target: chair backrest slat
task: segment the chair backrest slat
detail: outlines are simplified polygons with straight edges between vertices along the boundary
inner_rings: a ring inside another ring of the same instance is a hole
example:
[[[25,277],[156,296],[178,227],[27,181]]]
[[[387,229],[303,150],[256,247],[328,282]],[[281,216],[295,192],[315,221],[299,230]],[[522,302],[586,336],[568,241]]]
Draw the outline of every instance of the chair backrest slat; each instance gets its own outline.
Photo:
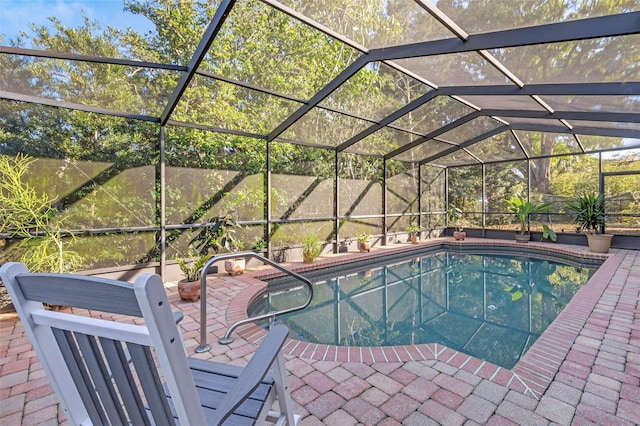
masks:
[[[74,381],[80,390],[84,402],[88,407],[92,422],[99,424],[118,424],[151,425],[146,408],[151,412],[155,425],[176,425],[152,354],[149,347],[131,343],[126,344],[130,357],[126,356],[121,342],[101,337],[97,342],[93,336],[52,328],[54,334],[63,351]],[[145,403],[139,392],[136,377],[144,394]],[[135,373],[130,369],[133,365]]]
[[[151,425],[144,409],[144,405],[136,384],[135,379],[129,365],[129,361],[121,342],[105,338],[100,338],[99,340],[106,360],[108,360],[108,365],[115,384],[127,411],[129,420],[133,425]]]
[[[72,379],[77,389],[89,417],[94,424],[108,424],[107,419],[91,383],[91,381],[82,361],[82,357],[79,352],[71,333],[60,329],[52,328],[52,331]]]
[[[141,317],[142,315],[131,284],[97,277],[89,277],[66,274],[38,273],[31,273],[26,276],[16,276],[16,280],[21,286],[22,291],[26,299],[56,305],[80,308]],[[92,280],[88,287],[87,283],[88,279]]]
[[[112,425],[118,423],[122,424],[126,423],[126,415],[122,409],[121,402],[111,380],[110,372],[106,366],[105,361],[109,364],[103,357],[94,336],[90,336],[80,333],[73,333],[82,357],[87,369],[86,371],[92,382],[101,404]]]
[[[147,398],[147,404],[154,418],[156,425],[176,425],[166,397],[164,389],[156,368],[155,367],[152,355],[148,348],[143,346],[131,344],[129,348],[134,365],[138,374],[141,386]]]

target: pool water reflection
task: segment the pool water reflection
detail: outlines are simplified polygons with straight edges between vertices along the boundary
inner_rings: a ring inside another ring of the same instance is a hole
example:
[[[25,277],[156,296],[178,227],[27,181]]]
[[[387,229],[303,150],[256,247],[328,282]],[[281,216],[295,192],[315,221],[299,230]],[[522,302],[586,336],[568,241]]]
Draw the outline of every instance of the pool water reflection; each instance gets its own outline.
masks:
[[[566,264],[537,258],[498,254],[466,254],[448,251],[440,251],[406,259],[395,259],[386,265],[364,266],[347,272],[324,270],[320,276],[308,275],[314,283],[314,299],[306,310],[277,318],[291,329],[291,337],[315,343],[346,346],[383,346],[430,343],[439,343],[459,351],[507,368],[512,368],[515,364],[567,304],[578,289],[587,282],[594,269],[593,265]],[[300,303],[306,296],[303,289],[287,290],[291,286],[284,281],[272,281],[263,295],[249,307],[250,315],[286,308]]]

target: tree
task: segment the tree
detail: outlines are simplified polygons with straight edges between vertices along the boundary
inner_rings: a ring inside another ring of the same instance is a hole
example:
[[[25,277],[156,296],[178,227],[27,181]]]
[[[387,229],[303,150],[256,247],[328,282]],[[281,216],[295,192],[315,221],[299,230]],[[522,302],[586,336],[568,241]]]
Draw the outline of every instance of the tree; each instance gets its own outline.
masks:
[[[599,82],[633,80],[637,77],[637,62],[632,52],[638,45],[628,37],[574,41],[505,49],[496,49],[489,52],[525,83]],[[437,2],[439,8],[470,34],[503,29],[580,19],[589,16],[596,16],[637,10],[637,4],[632,0],[605,0],[599,1],[557,0],[507,2],[495,0],[447,0]],[[516,131],[531,149],[530,156],[542,156],[533,163],[531,187],[544,194],[550,192],[552,184],[552,161],[550,155],[563,153],[566,145],[574,145],[573,153],[578,150],[571,135],[531,132],[525,133]],[[599,98],[589,96],[587,100],[579,96],[565,97],[541,98],[552,104],[556,102],[565,105],[563,109],[579,109],[588,108],[595,111],[599,109]],[[622,98],[617,101],[623,110],[632,110],[636,101],[630,97]],[[604,147],[620,146],[621,140],[603,138]],[[473,69],[473,62],[468,62],[463,69]],[[609,98],[603,101],[612,102]]]
[[[167,183],[167,211],[172,224],[190,224],[235,207],[243,212],[242,220],[264,220],[267,154],[269,149],[272,170],[305,187],[305,193],[330,185],[336,168],[333,148],[430,90],[426,85],[384,63],[369,63],[279,137],[267,143],[270,132],[361,55],[360,51],[258,0],[237,1],[170,119],[224,130],[220,132],[166,125],[166,157],[171,177]],[[38,159],[27,182],[55,199],[54,205],[72,228],[99,228],[159,225],[159,128],[158,124],[14,101],[0,101],[0,154],[26,153]],[[53,30],[40,26],[12,41],[15,45],[111,58],[124,58],[183,66],[188,64],[220,2],[200,0],[125,0],[125,10],[147,17],[155,26],[148,34],[104,28],[87,18],[76,28],[68,28],[52,17]],[[8,77],[0,81],[2,90],[155,117],[159,117],[182,74],[167,70],[2,54],[0,65]],[[339,4],[318,0],[288,0],[283,3],[368,48],[447,37],[449,33],[416,3],[369,0],[347,0]],[[382,181],[382,159],[362,154],[384,154],[467,114],[471,109],[449,97],[439,97],[392,123],[398,128],[375,132],[338,155],[339,178],[365,180],[363,192]],[[563,75],[547,75],[559,57],[568,68],[589,69],[589,79],[616,78],[635,69],[626,58],[633,57],[633,48],[613,39],[544,46],[519,58],[519,49],[491,52],[508,65],[523,64],[527,82],[560,79]],[[629,1],[566,2],[507,2],[446,0],[437,5],[474,33],[495,28],[478,28],[475,20],[488,20],[490,25],[523,25],[584,16],[586,12],[607,13],[632,7]],[[406,212],[414,208],[418,186],[418,161],[441,151],[448,144],[432,140],[387,163],[387,177],[396,176],[398,199],[390,204]],[[457,67],[449,57],[430,59],[427,78],[454,75],[462,66],[476,85],[491,83],[470,56],[462,56]],[[566,136],[531,135],[527,141],[535,155],[576,151],[576,141]],[[468,175],[465,169],[451,197],[469,205],[465,212],[478,210],[478,168]],[[282,185],[271,190],[272,209],[288,217],[302,210],[303,200]],[[562,160],[545,159],[536,161],[531,186],[546,193]],[[520,166],[495,167],[497,179],[509,183],[509,191],[521,189]],[[613,43],[624,56],[621,61],[598,49]],[[506,145],[491,146],[480,151],[491,159]],[[322,210],[304,211],[311,215],[330,210],[327,204],[310,206]],[[361,194],[354,190],[347,200],[356,204]],[[412,60],[399,63],[409,68],[423,62]],[[621,142],[614,139],[601,142],[604,148]],[[293,144],[288,141],[323,145],[319,148]],[[620,70],[607,70],[608,63],[623,65]]]

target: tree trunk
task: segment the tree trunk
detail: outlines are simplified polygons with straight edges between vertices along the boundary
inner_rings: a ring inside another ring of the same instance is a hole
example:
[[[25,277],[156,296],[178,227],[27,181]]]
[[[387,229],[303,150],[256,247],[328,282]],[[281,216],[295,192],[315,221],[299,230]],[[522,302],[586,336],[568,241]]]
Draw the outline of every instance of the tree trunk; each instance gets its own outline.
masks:
[[[532,180],[531,185],[532,189],[536,189],[540,194],[549,194],[551,190],[552,181],[551,158],[547,157],[548,158],[541,158],[533,160],[533,164],[531,176]],[[552,155],[555,142],[555,139],[553,135],[546,134],[542,134],[541,143],[541,156]]]

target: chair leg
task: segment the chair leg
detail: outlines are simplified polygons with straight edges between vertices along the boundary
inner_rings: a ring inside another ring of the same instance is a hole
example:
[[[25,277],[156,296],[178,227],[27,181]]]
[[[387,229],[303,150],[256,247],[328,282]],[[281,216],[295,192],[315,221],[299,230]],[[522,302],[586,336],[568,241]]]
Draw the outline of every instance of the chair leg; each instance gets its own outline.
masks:
[[[277,396],[280,412],[280,417],[277,424],[284,424],[285,420],[287,425],[292,426],[296,425],[299,419],[299,416],[294,416],[293,412],[293,403],[290,395],[284,356],[282,352],[279,352],[273,365],[273,372]]]

